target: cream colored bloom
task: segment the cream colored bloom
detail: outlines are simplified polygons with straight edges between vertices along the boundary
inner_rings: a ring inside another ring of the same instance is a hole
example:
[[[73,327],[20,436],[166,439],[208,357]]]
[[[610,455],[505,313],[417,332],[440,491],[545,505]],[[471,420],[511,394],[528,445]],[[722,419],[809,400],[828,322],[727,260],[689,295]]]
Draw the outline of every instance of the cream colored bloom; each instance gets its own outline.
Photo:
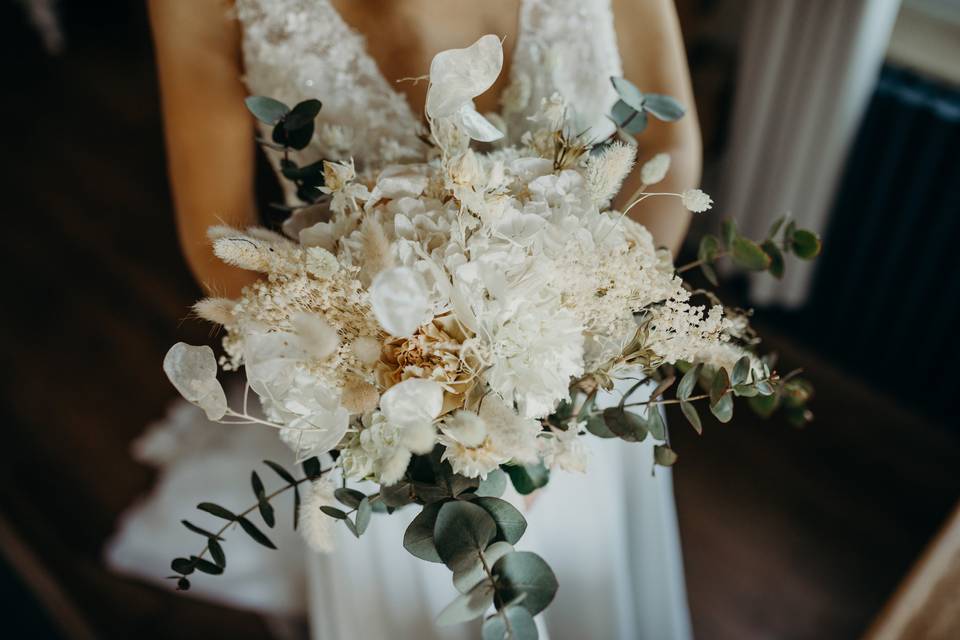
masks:
[[[700,213],[711,209],[712,205],[712,200],[709,195],[699,189],[688,189],[681,194],[682,204],[691,212]]]
[[[320,506],[334,506],[334,483],[324,478],[311,482],[304,494],[299,510],[299,531],[311,550],[325,554],[334,550],[334,532],[335,520],[321,511]]]
[[[641,169],[641,180],[644,185],[652,185],[658,183],[664,179],[669,169],[671,161],[669,154],[665,153],[659,153],[654,156],[643,165]]]

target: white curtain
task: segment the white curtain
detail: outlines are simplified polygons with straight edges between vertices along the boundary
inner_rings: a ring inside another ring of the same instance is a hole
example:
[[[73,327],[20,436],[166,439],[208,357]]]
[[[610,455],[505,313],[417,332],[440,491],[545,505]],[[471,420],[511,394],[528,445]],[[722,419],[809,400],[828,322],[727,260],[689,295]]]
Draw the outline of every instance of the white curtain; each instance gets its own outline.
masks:
[[[742,232],[752,238],[764,238],[773,219],[790,212],[800,225],[823,234],[846,156],[875,83],[901,0],[752,0],[742,45],[729,148],[721,173],[720,203],[724,212],[736,218]],[[811,280],[813,264],[792,260],[782,281],[776,281],[768,276],[752,278],[751,293],[754,303],[797,306],[805,300]]]

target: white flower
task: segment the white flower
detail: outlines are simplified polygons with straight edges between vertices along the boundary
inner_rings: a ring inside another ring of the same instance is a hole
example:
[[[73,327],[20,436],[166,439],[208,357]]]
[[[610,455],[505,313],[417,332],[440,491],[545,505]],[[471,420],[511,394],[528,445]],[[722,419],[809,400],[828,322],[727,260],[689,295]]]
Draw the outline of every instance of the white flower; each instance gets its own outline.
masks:
[[[435,381],[415,378],[410,378],[393,386],[382,395],[380,401],[380,409],[384,417],[391,423],[401,428],[401,441],[406,448],[418,454],[428,453],[433,448],[436,432],[432,421],[441,414],[443,407],[443,387]]]
[[[634,163],[636,155],[635,147],[621,142],[614,142],[606,147],[599,154],[591,155],[585,163],[587,185],[596,203],[603,204],[607,202],[618,193],[626,176],[630,173]]]
[[[641,169],[641,180],[644,185],[652,185],[658,183],[664,179],[669,169],[671,161],[670,155],[666,153],[659,153],[654,156],[643,165]]]
[[[489,142],[500,138],[504,135],[496,127],[477,112],[472,101],[491,87],[499,75],[503,64],[503,52],[500,39],[493,35],[485,35],[469,47],[462,49],[453,49],[441,52],[432,59],[430,70],[430,85],[428,89],[425,110],[430,120],[450,121],[472,139]]]
[[[288,427],[280,431],[280,437],[295,453],[299,462],[311,456],[323,455],[337,446],[347,431],[349,420],[349,412],[341,406],[338,393],[309,376],[301,375],[296,378],[294,385],[278,400],[264,399],[264,408],[272,418],[282,421]]]
[[[487,429],[482,419],[475,413],[469,411],[459,410],[443,422],[442,429],[444,434],[466,447],[476,447],[482,444],[487,435]]]
[[[331,480],[325,478],[311,482],[304,495],[299,510],[299,529],[302,536],[310,548],[317,552],[326,553],[334,550],[334,532],[335,520],[321,511],[320,506],[334,506],[334,485]]]
[[[340,342],[337,332],[320,316],[304,312],[297,312],[291,317],[291,322],[305,352],[309,357],[319,360],[325,359],[331,355],[338,349]]]
[[[699,189],[688,189],[681,194],[682,203],[689,211],[697,213],[708,211],[712,206],[712,200],[709,195]]]
[[[541,446],[541,454],[545,465],[551,468],[557,467],[566,471],[586,472],[590,452],[583,438],[579,436],[576,427],[571,427],[564,431],[555,428],[551,428],[552,437],[543,437],[539,439]]]
[[[209,420],[214,421],[220,420],[227,413],[227,403],[225,393],[217,378],[217,362],[212,350],[209,346],[194,346],[179,342],[170,349],[164,358],[163,369],[171,382],[185,399],[204,410]]]
[[[409,267],[395,267],[380,272],[373,280],[370,290],[372,311],[381,326],[390,334],[399,337],[410,337],[416,329],[430,319],[430,300],[426,285],[421,275]]]
[[[537,437],[543,428],[538,420],[521,417],[509,406],[493,393],[484,398],[478,414],[487,428],[490,449],[510,460],[520,463],[529,464],[536,463],[539,459],[539,448]]]

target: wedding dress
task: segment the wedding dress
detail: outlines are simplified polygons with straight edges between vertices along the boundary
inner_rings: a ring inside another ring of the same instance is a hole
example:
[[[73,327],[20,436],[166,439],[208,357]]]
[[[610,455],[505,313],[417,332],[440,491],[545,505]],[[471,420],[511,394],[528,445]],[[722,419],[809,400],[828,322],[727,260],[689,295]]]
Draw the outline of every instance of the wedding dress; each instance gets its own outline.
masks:
[[[557,471],[529,509],[515,493],[507,497],[524,511],[530,526],[518,547],[537,551],[554,568],[561,585],[554,602],[537,620],[543,636],[555,640],[593,638],[688,638],[690,630],[670,469],[652,469],[652,439],[636,444],[589,438],[592,455],[586,475]],[[290,504],[279,504],[277,527],[270,532],[280,550],[271,552],[235,533],[227,544],[228,569],[221,577],[198,577],[190,594],[275,615],[308,614],[313,639],[479,638],[478,624],[435,627],[434,616],[456,596],[448,569],[415,558],[402,548],[403,531],[417,510],[405,507],[390,516],[376,516],[361,540],[337,526],[337,551],[323,556],[308,552],[290,528]],[[345,23],[328,0],[236,0],[236,12],[244,30],[245,79],[251,94],[272,96],[289,104],[315,97],[324,101],[314,141],[303,153],[304,159],[352,157],[364,169],[422,156],[423,146],[416,134],[419,122],[404,97],[387,82],[366,50],[364,39]],[[212,500],[233,509],[247,506],[252,496],[246,482],[250,472],[268,458],[292,467],[292,455],[270,429],[209,424],[197,408],[178,401],[167,420],[153,427],[135,446],[135,455],[162,470],[156,490],[123,516],[118,533],[107,547],[107,561],[119,571],[148,579],[163,578],[173,557],[189,554],[199,540],[178,523],[186,516],[201,526],[216,526],[192,508],[200,500]],[[558,92],[571,104],[581,125],[602,136],[611,125],[605,117],[615,99],[608,78],[622,73],[609,0],[522,0],[519,32],[502,117],[512,143],[524,132],[527,117],[547,98]],[[598,401],[614,404],[632,381],[625,380]]]

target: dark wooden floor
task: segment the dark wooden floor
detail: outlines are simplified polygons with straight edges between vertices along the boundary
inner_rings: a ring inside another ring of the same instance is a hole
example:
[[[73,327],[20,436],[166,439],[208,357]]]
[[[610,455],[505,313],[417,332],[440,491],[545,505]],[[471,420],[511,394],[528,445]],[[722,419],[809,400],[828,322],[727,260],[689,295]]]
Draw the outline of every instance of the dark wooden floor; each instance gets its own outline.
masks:
[[[157,101],[145,26],[138,11],[131,20],[111,24],[108,15],[75,36],[66,57],[47,59],[8,2],[1,12],[0,65],[7,87],[0,105],[6,152],[0,184],[5,226],[0,248],[7,283],[2,318],[0,402],[6,460],[0,467],[0,511],[99,636],[123,638],[264,637],[265,629],[254,616],[204,605],[112,576],[101,568],[98,554],[117,514],[150,486],[151,474],[130,460],[126,448],[147,422],[160,417],[173,394],[159,367],[164,352],[176,339],[203,341],[207,328],[183,318],[198,293],[178,255],[166,189]],[[808,367],[820,391],[815,407],[821,419],[802,432],[777,422],[739,421],[733,426],[710,425],[700,439],[683,427],[674,431],[681,458],[676,484],[695,632],[702,638],[852,638],[864,629],[960,494],[960,442],[956,432],[907,414],[778,335],[770,341],[784,352],[786,364]],[[4,598],[4,616],[18,614]]]

